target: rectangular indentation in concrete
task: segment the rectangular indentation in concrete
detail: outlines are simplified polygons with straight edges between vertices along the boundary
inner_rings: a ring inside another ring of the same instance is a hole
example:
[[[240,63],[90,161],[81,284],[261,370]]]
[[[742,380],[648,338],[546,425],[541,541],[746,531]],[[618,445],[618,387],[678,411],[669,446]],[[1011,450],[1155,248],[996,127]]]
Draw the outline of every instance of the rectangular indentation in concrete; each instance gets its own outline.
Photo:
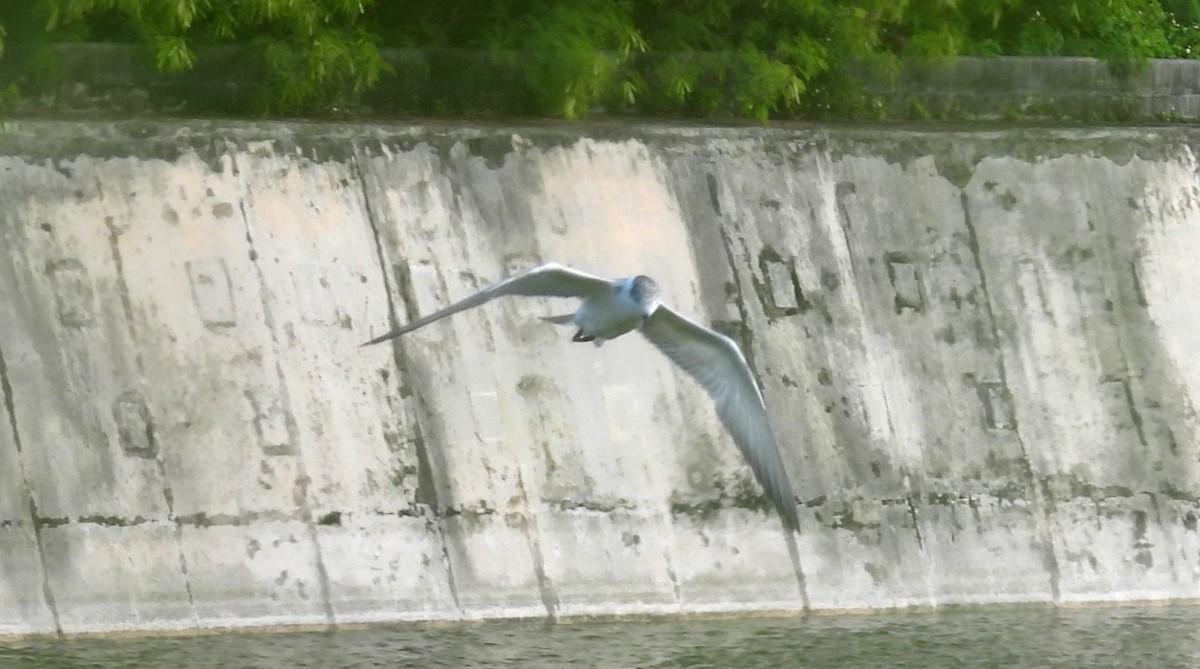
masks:
[[[1015,263],[1016,279],[1021,301],[1030,312],[1040,312],[1048,318],[1053,319],[1053,313],[1048,302],[1040,270],[1036,262],[1031,259],[1026,258],[1019,260]]]
[[[186,263],[186,269],[189,277],[194,302],[203,323],[210,328],[224,328],[236,326],[236,312],[233,299],[232,288],[227,266],[223,258],[206,260],[192,261]]]
[[[63,259],[47,263],[47,270],[55,293],[59,322],[66,327],[82,327],[92,324],[94,320],[93,291],[86,269],[78,259]]]
[[[774,308],[782,310],[794,310],[799,308],[795,295],[795,287],[792,280],[791,269],[787,263],[776,261],[766,261],[762,264],[766,270],[766,278]]]
[[[917,312],[923,312],[925,304],[923,278],[919,266],[911,256],[905,253],[894,252],[886,254],[886,263],[889,280],[894,292],[894,306],[897,315],[907,309]]]
[[[874,438],[889,438],[892,434],[892,428],[890,420],[890,411],[883,385],[878,383],[860,384],[858,388],[862,404],[863,419],[868,429],[870,436]]]
[[[477,436],[482,442],[490,444],[502,442],[504,436],[503,421],[499,397],[495,391],[471,392],[470,400],[475,416],[475,428]]]
[[[755,289],[766,314],[771,317],[789,316],[808,311],[812,305],[806,298],[799,283],[795,268],[795,258],[782,256],[768,245],[759,253],[758,264],[762,277],[761,281],[755,278]]]
[[[118,438],[123,452],[133,456],[151,458],[156,455],[156,442],[152,417],[145,400],[138,391],[128,391],[119,395],[113,404],[113,414],[118,432]]]
[[[244,395],[250,403],[255,415],[254,424],[260,447],[264,454],[273,456],[294,454],[295,450],[288,425],[287,411],[281,398],[277,393],[264,390],[253,391],[247,390]]]

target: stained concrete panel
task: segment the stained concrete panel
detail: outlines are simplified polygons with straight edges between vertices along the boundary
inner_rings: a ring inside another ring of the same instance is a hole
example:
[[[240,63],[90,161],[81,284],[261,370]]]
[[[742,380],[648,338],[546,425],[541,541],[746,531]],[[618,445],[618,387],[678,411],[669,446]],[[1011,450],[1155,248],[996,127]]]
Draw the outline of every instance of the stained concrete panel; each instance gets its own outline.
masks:
[[[359,517],[352,516],[317,528],[317,535],[329,583],[331,609],[338,624],[347,623],[398,620],[458,619],[463,613],[455,599],[455,584],[437,527],[426,518],[377,516]]]
[[[4,578],[0,580],[0,636],[53,632],[57,629],[52,593],[47,600],[47,583],[35,534],[30,525],[0,525],[0,563],[4,571]]]
[[[0,333],[13,414],[23,449],[24,472],[40,514],[53,518],[104,516],[163,518],[167,514],[162,478],[154,456],[147,451],[150,429],[160,410],[140,373],[137,360],[141,351],[129,323],[127,288],[113,243],[121,227],[122,201],[85,173],[75,171],[69,158],[60,165],[31,163],[7,156],[0,163],[11,174],[0,183],[5,203],[6,297],[0,308],[0,317],[7,325]],[[139,436],[128,430],[140,418],[146,425]],[[80,471],[89,472],[85,485],[78,480]]]
[[[760,602],[763,608],[782,611],[803,609],[804,597],[799,578],[779,534],[779,520],[764,517],[757,510],[739,509],[720,509],[709,513],[678,518],[675,522],[668,553],[672,574],[678,589],[678,609],[682,611],[728,611],[747,610],[746,601]],[[802,566],[807,574],[811,552],[805,552]]]
[[[267,512],[294,513],[297,482],[296,444],[289,425],[291,408],[287,406],[261,298],[262,284],[247,244],[241,192],[232,178],[233,166],[228,156],[220,157],[221,172],[192,155],[169,170],[139,172],[136,161],[111,160],[90,167],[110,185],[109,189],[130,200],[122,213],[123,232],[114,241],[122,256],[134,329],[144,345],[141,360],[147,384],[160,406],[157,431],[164,471],[170,479],[174,514],[182,518],[229,516]],[[155,193],[157,207],[136,206],[147,193]],[[163,247],[175,249],[171,254],[158,253]]]
[[[930,564],[933,592],[931,599],[934,604],[962,604],[1028,602],[1054,602],[1060,586],[1053,547],[1044,543],[1031,514],[1036,510],[1028,501],[978,496],[925,505],[919,508],[921,539]]]
[[[97,523],[74,523],[41,529],[41,539],[44,545],[46,577],[53,591],[58,619],[64,633],[122,630],[177,630],[195,628],[195,619],[187,578],[180,560],[175,528],[169,524],[150,523],[134,526],[105,525]]]
[[[539,578],[538,555],[532,543],[527,525],[517,513],[505,515],[455,515],[442,522],[445,548],[459,606],[464,617],[476,619],[502,616],[519,617],[542,617],[552,614],[546,604],[544,578]]]
[[[232,627],[256,624],[296,624],[327,625],[333,622],[329,605],[326,575],[311,527],[301,522],[263,520],[247,525],[182,526],[179,541],[187,567],[189,590],[194,602],[194,618],[199,627]]]
[[[604,513],[581,510],[536,513],[539,550],[545,565],[544,570],[555,608],[555,613],[564,616],[612,613],[671,612],[677,610],[676,584],[669,557],[669,528],[664,517],[619,511]],[[596,607],[597,594],[608,603],[605,607]],[[579,559],[580,554],[588,556],[586,560]]]
[[[295,442],[295,454],[303,466],[305,502],[317,516],[332,512],[397,512],[411,509],[417,488],[417,457],[413,449],[396,442],[389,434],[412,432],[398,417],[377,408],[385,396],[397,394],[395,376],[378,350],[360,351],[369,326],[387,321],[388,308],[375,235],[354,162],[301,159],[277,149],[264,149],[235,156],[240,178],[238,186],[244,194],[244,236],[254,260],[254,270],[262,289],[257,298],[263,310],[271,348],[277,352],[276,371]],[[328,379],[353,380],[352,385],[329,393]]]

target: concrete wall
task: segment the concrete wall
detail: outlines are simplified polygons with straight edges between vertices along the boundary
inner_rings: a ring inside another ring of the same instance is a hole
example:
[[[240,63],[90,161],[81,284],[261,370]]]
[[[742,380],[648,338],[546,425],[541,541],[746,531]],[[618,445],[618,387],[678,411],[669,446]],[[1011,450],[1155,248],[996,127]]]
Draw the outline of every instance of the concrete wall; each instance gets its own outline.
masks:
[[[1189,121],[1200,119],[1200,60],[1150,59],[1145,64],[1114,68],[1101,59],[1078,57],[959,57],[955,58],[906,61],[899,75],[890,81],[882,77],[865,75],[867,89],[879,99],[888,118],[927,118],[988,120],[1043,119],[1059,122],[1069,120],[1088,122]]]
[[[1192,129],[945,131],[834,128],[735,129],[610,126],[444,127],[28,122],[7,123],[0,148],[0,633],[642,612],[833,609],[1018,601],[1066,602],[1197,597],[1200,592],[1199,361],[1200,189]],[[358,343],[504,274],[545,259],[615,276],[645,271],[658,278],[671,304],[740,338],[756,368],[799,500],[802,528],[795,555],[701,391],[634,335],[595,349],[534,318],[569,310],[569,303],[512,299],[461,315],[387,346],[358,349]]]

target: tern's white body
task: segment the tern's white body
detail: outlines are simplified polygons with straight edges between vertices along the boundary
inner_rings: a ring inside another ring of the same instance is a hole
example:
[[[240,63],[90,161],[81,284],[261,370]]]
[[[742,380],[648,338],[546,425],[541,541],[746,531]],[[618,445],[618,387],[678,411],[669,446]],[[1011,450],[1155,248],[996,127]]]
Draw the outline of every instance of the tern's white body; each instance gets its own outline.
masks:
[[[549,262],[503,280],[449,306],[369,341],[368,345],[393,338],[503,295],[516,295],[581,298],[581,304],[574,313],[544,319],[556,324],[577,326],[574,341],[594,341],[597,346],[636,329],[673,362],[704,387],[716,405],[716,412],[790,530],[798,530],[797,511],[789,480],[768,421],[765,405],[753,373],[736,343],[728,337],[696,323],[660,303],[657,285],[646,275],[614,280],[604,279]]]
[[[579,307],[572,316],[571,323],[577,327],[581,333],[594,338],[597,346],[601,345],[604,341],[614,339],[643,325],[646,318],[652,314],[659,305],[657,298],[645,303],[638,302],[632,295],[635,276],[615,282],[612,291],[584,298]]]

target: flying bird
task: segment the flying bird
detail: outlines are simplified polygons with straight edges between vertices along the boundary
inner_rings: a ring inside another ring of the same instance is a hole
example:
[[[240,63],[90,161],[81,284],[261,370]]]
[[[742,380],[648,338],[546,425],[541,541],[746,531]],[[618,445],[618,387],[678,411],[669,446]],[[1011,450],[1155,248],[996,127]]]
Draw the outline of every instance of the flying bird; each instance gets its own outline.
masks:
[[[694,322],[661,303],[657,284],[645,275],[609,280],[554,263],[545,263],[503,279],[458,302],[369,341],[364,346],[395,338],[441,319],[507,295],[581,298],[579,308],[571,314],[542,318],[553,324],[575,326],[574,342],[593,342],[596,346],[636,329],[666,356],[699,383],[713,399],[719,417],[789,529],[798,530],[798,518],[792,489],[765,412],[764,400],[745,358],[732,339]]]

